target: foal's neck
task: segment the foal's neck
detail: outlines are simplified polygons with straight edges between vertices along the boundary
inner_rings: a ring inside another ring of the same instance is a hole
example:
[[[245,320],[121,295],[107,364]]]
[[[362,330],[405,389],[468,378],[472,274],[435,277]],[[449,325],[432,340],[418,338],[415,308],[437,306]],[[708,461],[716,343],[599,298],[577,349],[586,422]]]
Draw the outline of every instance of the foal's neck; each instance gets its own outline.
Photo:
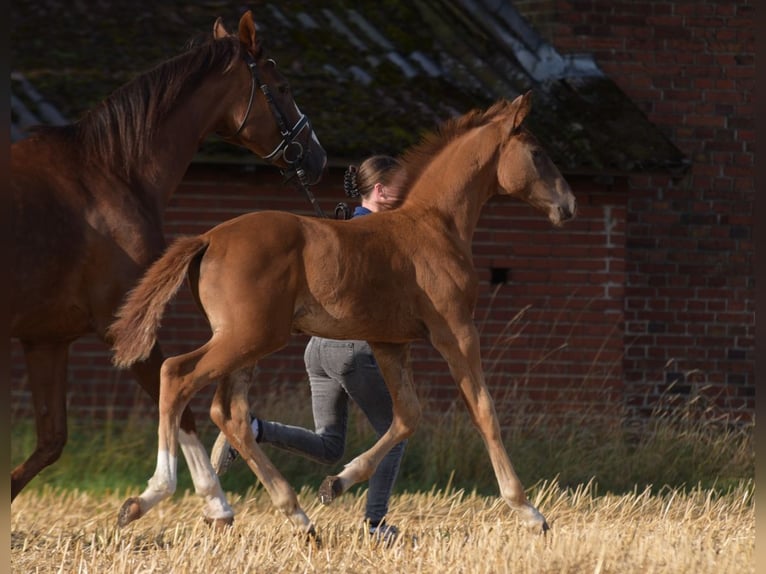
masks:
[[[411,195],[419,198],[435,216],[444,220],[445,224],[453,228],[464,242],[470,243],[484,204],[497,190],[497,145],[490,143],[490,138],[486,138],[485,128],[475,129],[451,143],[440,152],[425,170],[413,188]]]

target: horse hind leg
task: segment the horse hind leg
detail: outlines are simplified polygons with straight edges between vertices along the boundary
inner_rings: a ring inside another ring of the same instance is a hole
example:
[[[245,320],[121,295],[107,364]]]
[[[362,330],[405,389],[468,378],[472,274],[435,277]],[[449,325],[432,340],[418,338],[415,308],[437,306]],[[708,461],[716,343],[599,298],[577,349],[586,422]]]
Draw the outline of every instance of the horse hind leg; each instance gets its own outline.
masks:
[[[267,491],[275,507],[282,511],[297,529],[313,539],[317,538],[315,527],[301,507],[294,490],[255,441],[250,424],[249,415],[248,390],[251,383],[252,366],[234,373],[219,383],[211,406],[210,417],[225,435],[230,444],[238,451]]]
[[[211,465],[208,453],[198,436],[193,413],[188,405],[183,410],[180,423],[179,443],[187,463],[195,489],[195,493],[206,500],[203,512],[206,521],[215,526],[230,525],[233,521],[234,513],[227,501],[218,477]],[[139,384],[155,401],[159,404],[160,374],[163,358],[160,348],[156,343],[149,357],[145,360],[134,364],[131,369]]]
[[[37,443],[34,451],[25,461],[14,468],[11,474],[11,502],[19,493],[39,472],[59,459],[67,440],[66,392],[67,388],[68,343],[44,344],[22,343],[24,351],[27,370],[27,379],[31,392],[36,424]]]

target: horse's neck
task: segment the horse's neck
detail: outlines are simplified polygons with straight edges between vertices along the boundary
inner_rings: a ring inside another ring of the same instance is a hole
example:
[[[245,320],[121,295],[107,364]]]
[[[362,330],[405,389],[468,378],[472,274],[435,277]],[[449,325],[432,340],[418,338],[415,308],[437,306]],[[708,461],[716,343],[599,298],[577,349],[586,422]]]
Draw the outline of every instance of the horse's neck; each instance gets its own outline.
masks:
[[[430,164],[419,178],[410,195],[420,201],[429,212],[444,220],[445,224],[453,228],[463,242],[470,243],[484,205],[497,189],[497,151],[495,146],[486,145],[476,133],[464,139],[458,140],[447,146]]]
[[[143,189],[157,201],[162,208],[167,205],[174,191],[180,183],[192,160],[195,152],[204,135],[195,125],[193,121],[184,126],[179,124],[172,127],[168,124],[178,123],[171,117],[160,129],[157,133],[154,142],[154,148],[148,161],[144,163],[144,168],[138,176],[141,180]]]
[[[178,106],[158,125],[153,137],[150,150],[135,176],[141,183],[140,187],[153,198],[162,209],[167,205],[191,163],[200,144],[210,132],[211,127],[205,114],[199,112],[202,104],[198,101],[204,97],[211,102],[215,100],[212,97],[194,93]],[[211,103],[209,109],[216,108]]]
[[[148,202],[155,204],[160,212],[164,210],[181,181],[201,143],[212,131],[218,118],[211,114],[210,110],[224,109],[219,103],[226,93],[223,83],[210,81],[204,83],[171,109],[165,118],[156,126],[148,149],[143,161],[139,162],[131,176],[134,181],[133,189],[145,194]]]

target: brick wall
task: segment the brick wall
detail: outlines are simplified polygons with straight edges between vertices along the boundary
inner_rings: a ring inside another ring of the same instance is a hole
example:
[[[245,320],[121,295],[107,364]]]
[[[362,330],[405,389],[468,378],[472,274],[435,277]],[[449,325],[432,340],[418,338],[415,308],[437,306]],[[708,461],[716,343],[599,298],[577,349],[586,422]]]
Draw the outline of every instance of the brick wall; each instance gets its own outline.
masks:
[[[621,87],[693,162],[692,170],[681,182],[651,175],[630,178],[627,217],[624,374],[628,404],[643,412],[651,408],[662,395],[707,396],[710,404],[746,418],[753,413],[755,390],[754,359],[755,314],[753,242],[755,125],[754,118],[754,2],[575,0],[571,1],[515,2],[518,8],[545,37],[563,53],[582,52],[593,54],[603,71]]]
[[[579,217],[561,229],[553,229],[544,216],[508,198],[493,198],[485,209],[474,239],[475,264],[482,283],[476,319],[482,333],[485,370],[500,413],[506,422],[522,411],[529,413],[613,413],[622,396],[623,312],[626,181],[617,179],[612,185],[598,185],[588,178],[568,178],[578,199]],[[282,187],[272,168],[260,168],[257,173],[239,168],[192,166],[166,212],[167,236],[200,232],[248,210],[279,209],[308,214],[311,208],[305,198],[293,189]],[[92,336],[72,345],[69,403],[73,416],[155,416],[156,409],[127,374],[111,368],[107,348]],[[185,288],[167,311],[159,337],[167,355],[188,351],[206,340],[210,332]],[[283,391],[305,383],[302,355],[307,338],[297,335],[288,347],[263,360],[252,398],[257,401],[258,392]],[[427,343],[417,343],[412,351],[416,380],[424,395],[446,406],[458,396],[445,363]],[[18,346],[13,345],[12,417],[26,416],[29,407]],[[334,168],[314,190],[325,210],[330,211],[341,198],[342,170]],[[192,402],[199,412],[206,414],[212,392],[211,388]]]
[[[483,283],[476,318],[482,330],[485,366],[495,397],[508,394],[514,402],[502,402],[501,413],[513,414],[520,404],[534,412],[591,409],[623,402],[645,413],[662,395],[710,395],[726,410],[749,415],[754,409],[754,270],[752,233],[754,194],[754,81],[753,2],[583,1],[538,1],[514,3],[562,53],[592,52],[601,67],[694,162],[689,175],[680,181],[649,174],[599,185],[584,177],[569,178],[581,206],[579,219],[561,230],[552,230],[541,216],[508,200],[494,198],[486,208],[475,237],[475,262]],[[247,210],[272,208],[309,213],[306,201],[293,190],[281,188],[268,168],[255,173],[231,168],[194,166],[172,201],[166,220],[167,235],[198,232]],[[103,344],[87,337],[72,346],[70,405],[73,412],[103,416],[105,407],[120,416],[154,410],[128,375],[112,370]],[[172,305],[160,336],[168,355],[181,352],[206,339],[207,328],[185,292]],[[302,350],[306,339],[297,336],[291,345],[263,362],[257,388],[276,389],[303,384]],[[425,344],[418,344],[413,351],[416,377],[432,396],[450,401],[457,395],[442,360]],[[12,345],[11,411],[14,418],[29,409],[18,345]],[[315,191],[328,210],[338,201],[341,172],[335,169]],[[195,401],[206,411],[209,394]]]

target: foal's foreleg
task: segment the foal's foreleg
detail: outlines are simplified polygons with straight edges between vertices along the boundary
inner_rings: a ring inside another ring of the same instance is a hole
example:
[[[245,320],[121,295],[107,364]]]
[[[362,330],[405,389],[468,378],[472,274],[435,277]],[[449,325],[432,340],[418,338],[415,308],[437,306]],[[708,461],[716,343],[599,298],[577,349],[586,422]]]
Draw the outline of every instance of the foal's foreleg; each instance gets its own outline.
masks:
[[[198,436],[193,413],[187,405],[182,412],[178,440],[187,463],[195,489],[195,493],[205,499],[205,506],[203,512],[206,520],[215,524],[224,523],[230,523],[233,519],[233,511],[227,501],[218,477],[211,465],[208,453]],[[134,364],[131,369],[142,388],[159,404],[160,374],[163,358],[160,348],[156,343],[149,357],[145,360]]]
[[[421,409],[413,386],[409,352],[409,345],[389,344],[370,344],[392,399],[393,416],[391,426],[372,447],[348,463],[338,475],[327,477],[320,486],[319,495],[321,501],[327,504],[355,484],[367,480],[375,471],[382,460],[392,448],[407,438],[415,431],[421,415]]]
[[[528,501],[521,482],[516,473],[502,441],[501,432],[493,401],[488,391],[481,366],[479,336],[472,323],[453,336],[448,336],[432,341],[447,361],[452,374],[459,387],[461,395],[478,430],[487,448],[502,497],[511,508],[519,513],[522,520],[528,529],[535,532],[546,532],[549,528],[544,516]]]
[[[300,531],[312,536],[316,534],[314,526],[299,504],[296,493],[255,441],[250,424],[249,415],[248,390],[252,368],[249,367],[236,372],[220,383],[216,391],[210,413],[212,419],[224,433],[231,445],[238,451],[266,489],[274,505],[283,512]]]

